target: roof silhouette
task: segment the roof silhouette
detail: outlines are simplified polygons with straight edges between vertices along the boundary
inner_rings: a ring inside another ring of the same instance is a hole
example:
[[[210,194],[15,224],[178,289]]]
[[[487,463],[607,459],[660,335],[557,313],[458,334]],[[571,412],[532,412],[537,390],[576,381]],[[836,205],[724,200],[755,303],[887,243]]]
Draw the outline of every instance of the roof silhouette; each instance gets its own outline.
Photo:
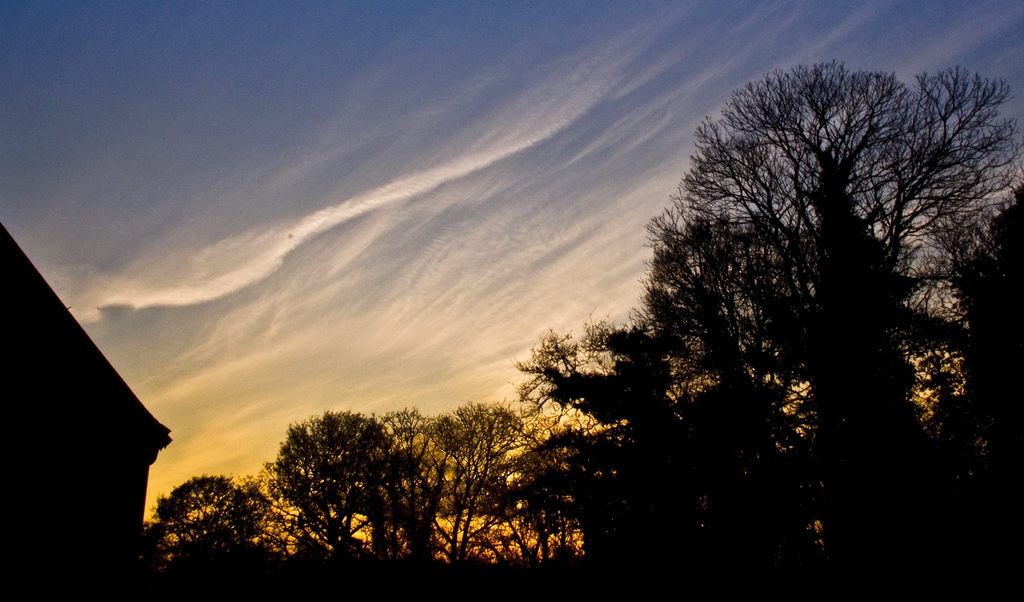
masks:
[[[25,520],[13,521],[20,552],[13,575],[28,579],[40,571],[56,571],[98,584],[122,578],[137,557],[137,546],[141,531],[149,468],[160,450],[170,443],[169,429],[152,416],[97,347],[2,225],[0,225],[0,261],[2,280],[0,303],[3,310],[3,394],[7,420],[7,461],[12,470],[7,490],[17,493],[18,507],[27,509]]]

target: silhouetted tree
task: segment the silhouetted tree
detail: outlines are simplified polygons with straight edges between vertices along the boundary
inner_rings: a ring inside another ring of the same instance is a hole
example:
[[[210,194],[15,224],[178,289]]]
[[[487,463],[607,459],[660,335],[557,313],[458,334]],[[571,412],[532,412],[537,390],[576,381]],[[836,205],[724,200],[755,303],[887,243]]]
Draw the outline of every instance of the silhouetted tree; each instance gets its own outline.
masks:
[[[386,414],[381,421],[388,435],[385,472],[380,482],[379,501],[373,527],[373,547],[379,558],[410,558],[420,561],[431,560],[433,551],[434,525],[443,491],[445,458],[437,449],[432,436],[432,419],[422,416],[417,410],[406,410]]]
[[[664,343],[636,329],[614,329],[604,323],[588,323],[582,339],[551,333],[533,351],[531,360],[517,365],[530,378],[519,387],[520,399],[537,407],[539,412],[552,411],[559,424],[542,449],[562,452],[529,487],[533,506],[581,525],[587,562],[593,565],[627,563],[648,565],[679,560],[681,545],[666,551],[664,541],[694,543],[695,532],[701,528],[699,495],[694,492],[692,459]]]
[[[501,523],[491,534],[491,546],[500,563],[533,568],[570,567],[578,564],[583,554],[583,534],[575,511],[575,500],[559,486],[557,475],[569,459],[572,452],[561,445],[547,445],[562,429],[562,416],[534,406],[523,413],[525,450],[517,457],[513,473],[508,478],[508,492]]]
[[[946,355],[952,359],[957,378],[944,387],[935,386],[939,393],[932,415],[957,494],[961,547],[977,550],[971,558],[989,565],[1000,564],[1009,569],[1016,554],[1006,548],[1009,542],[1017,542],[1022,532],[1022,523],[1014,501],[1020,459],[1024,453],[1024,436],[1020,428],[1022,415],[1016,371],[1024,362],[1024,319],[1019,308],[1019,288],[1024,279],[1022,268],[1024,264],[1024,225],[1021,220],[1021,204],[1024,199],[1024,185],[1018,185],[1010,201],[983,227],[971,229],[951,246],[953,283],[961,329]],[[981,515],[998,517],[1000,530],[979,529],[977,517]]]
[[[267,539],[267,529],[271,506],[253,479],[238,481],[227,476],[205,476],[195,477],[173,489],[169,495],[159,497],[147,535],[154,549],[151,560],[157,569],[194,576],[241,570],[264,571],[273,551]]]
[[[268,476],[268,489],[282,517],[296,553],[302,556],[320,559],[351,559],[361,557],[368,553],[371,517],[378,513],[374,507],[385,471],[387,441],[385,429],[376,419],[356,413],[327,411],[322,415],[290,426],[276,460],[264,466]]]
[[[516,472],[519,457],[525,450],[524,422],[517,413],[505,407],[470,403],[433,419],[431,435],[443,467],[440,503],[434,523],[437,548],[441,556],[450,564],[468,560],[493,560],[492,533],[502,522],[505,506],[509,501],[510,481]]]
[[[1024,186],[1019,186],[1015,191],[1013,200],[996,215],[986,229],[979,233],[977,242],[967,256],[956,262],[954,281],[959,303],[968,327],[965,348],[968,390],[988,423],[984,435],[991,468],[1009,478],[1023,452],[1024,431],[1019,428],[1021,416],[1020,404],[1007,400],[1007,394],[1017,386],[1015,371],[1024,359],[1024,320],[1018,304],[1020,286],[1024,279],[1024,223],[1021,216],[1021,204],[1024,200]]]
[[[706,512],[701,521],[706,528],[705,545],[717,551],[721,561],[765,566],[775,563],[805,563],[817,555],[814,544],[815,496],[820,490],[810,454],[813,413],[806,395],[806,376],[792,359],[802,333],[794,309],[776,287],[781,279],[771,249],[763,245],[753,228],[722,219],[689,221],[664,235],[655,245],[639,323],[666,341],[676,384],[675,393],[686,428],[698,491]]]
[[[774,73],[735,92],[718,120],[707,120],[697,131],[697,152],[671,209],[650,224],[654,255],[644,293],[643,326],[679,341],[678,363],[689,378],[712,384],[722,403],[768,406],[743,410],[766,416],[742,447],[765,451],[803,445],[791,432],[810,439],[823,486],[817,511],[824,525],[827,555],[847,563],[893,561],[908,550],[880,543],[901,532],[900,540],[914,542],[933,526],[926,520],[929,470],[923,431],[911,397],[917,380],[909,343],[917,315],[927,312],[928,273],[944,231],[982,218],[992,195],[1008,186],[1019,150],[1012,122],[998,117],[998,107],[1009,97],[1006,84],[973,77],[957,69],[919,78],[910,89],[890,74],[849,71],[838,62]]]

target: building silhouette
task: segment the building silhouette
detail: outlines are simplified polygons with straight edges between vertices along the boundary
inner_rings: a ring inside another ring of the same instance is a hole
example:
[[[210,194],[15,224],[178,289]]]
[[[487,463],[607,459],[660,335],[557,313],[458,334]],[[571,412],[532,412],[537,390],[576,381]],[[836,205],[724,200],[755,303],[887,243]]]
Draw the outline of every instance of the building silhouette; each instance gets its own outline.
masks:
[[[169,430],[152,416],[110,364],[5,229],[0,224],[0,265],[2,269],[3,347],[2,374],[8,472],[9,480],[6,484],[9,532],[8,549],[14,557],[7,574],[39,591],[129,584],[138,556],[149,468],[160,450],[170,443]]]

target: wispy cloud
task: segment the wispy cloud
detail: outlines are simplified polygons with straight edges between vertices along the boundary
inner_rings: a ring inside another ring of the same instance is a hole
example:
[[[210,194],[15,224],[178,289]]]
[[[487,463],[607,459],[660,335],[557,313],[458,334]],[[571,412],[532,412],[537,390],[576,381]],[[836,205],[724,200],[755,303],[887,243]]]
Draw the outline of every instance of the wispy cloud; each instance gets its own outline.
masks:
[[[310,214],[293,223],[254,230],[220,241],[185,258],[185,272],[175,278],[176,282],[162,283],[138,280],[119,281],[106,286],[98,301],[98,307],[121,305],[139,308],[154,306],[183,306],[207,302],[237,291],[264,279],[279,268],[288,254],[311,237],[384,205],[411,198],[434,189],[448,182],[484,168],[549,136],[558,130],[553,130],[522,144],[462,158],[445,165],[406,176],[377,189]]]
[[[547,78],[539,86],[510,100],[492,125],[465,147],[469,151],[437,166],[400,176],[387,184],[316,211],[297,220],[263,226],[224,239],[170,261],[139,261],[121,274],[97,279],[93,287],[74,302],[79,319],[89,322],[99,319],[102,307],[122,306],[137,309],[156,306],[177,307],[200,304],[219,299],[262,281],[279,269],[292,251],[315,236],[374,210],[418,197],[443,185],[484,169],[504,159],[547,140],[583,115],[604,97],[619,79],[618,70],[629,54],[613,43],[569,72],[563,71]]]

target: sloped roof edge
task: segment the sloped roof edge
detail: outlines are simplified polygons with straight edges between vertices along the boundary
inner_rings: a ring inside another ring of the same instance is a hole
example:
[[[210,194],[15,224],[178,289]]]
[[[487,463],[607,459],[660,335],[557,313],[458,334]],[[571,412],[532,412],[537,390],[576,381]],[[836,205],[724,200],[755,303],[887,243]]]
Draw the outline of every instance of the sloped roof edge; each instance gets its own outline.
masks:
[[[155,459],[156,453],[171,442],[170,431],[149,412],[95,344],[29,259],[4,226],[0,223],[0,263],[6,293],[0,293],[4,319],[9,323],[4,329],[4,343],[16,358],[7,364],[12,377],[25,380],[52,407],[72,420],[85,421],[74,428],[94,431],[82,436],[105,437],[114,445],[136,448]],[[45,380],[31,377],[37,373],[57,373]]]

